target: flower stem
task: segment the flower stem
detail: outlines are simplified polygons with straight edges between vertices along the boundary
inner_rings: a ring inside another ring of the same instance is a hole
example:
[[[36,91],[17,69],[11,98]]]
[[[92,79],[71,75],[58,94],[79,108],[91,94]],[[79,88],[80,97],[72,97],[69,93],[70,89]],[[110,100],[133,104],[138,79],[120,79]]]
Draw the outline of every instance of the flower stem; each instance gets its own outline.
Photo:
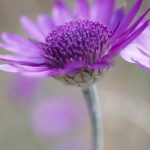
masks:
[[[103,149],[102,142],[103,138],[102,140],[102,124],[101,120],[102,120],[101,110],[99,98],[97,91],[97,89],[95,85],[94,85],[84,88],[83,89],[84,96],[86,100],[87,106],[88,104],[89,114],[91,119],[92,127],[93,140],[92,147],[93,145],[93,150],[101,150]]]

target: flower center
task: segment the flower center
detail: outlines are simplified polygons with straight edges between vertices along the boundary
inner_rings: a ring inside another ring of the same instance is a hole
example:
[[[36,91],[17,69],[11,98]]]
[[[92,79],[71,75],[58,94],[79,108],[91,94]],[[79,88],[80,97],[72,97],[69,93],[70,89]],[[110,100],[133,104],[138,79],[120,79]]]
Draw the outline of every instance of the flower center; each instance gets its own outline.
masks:
[[[45,52],[47,57],[50,61],[50,65],[53,67],[63,68],[65,65],[71,62],[81,62],[86,64],[84,65],[94,64],[100,61],[100,60],[104,55],[108,53],[110,37],[111,35],[111,31],[105,26],[97,22],[90,21],[86,20],[80,20],[76,21],[73,21],[57,27],[50,33],[48,35],[45,40],[45,42],[43,45],[43,49]]]

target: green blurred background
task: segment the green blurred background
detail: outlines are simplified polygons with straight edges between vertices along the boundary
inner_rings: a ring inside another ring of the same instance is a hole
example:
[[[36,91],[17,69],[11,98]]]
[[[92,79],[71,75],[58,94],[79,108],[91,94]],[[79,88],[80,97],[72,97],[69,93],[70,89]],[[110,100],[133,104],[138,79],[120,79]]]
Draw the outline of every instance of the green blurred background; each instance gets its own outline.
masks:
[[[150,150],[150,73],[147,72],[136,66],[123,61],[119,56],[116,60],[116,65],[105,76],[103,80],[97,84],[98,89],[101,100],[102,107],[104,134],[104,144],[105,150]],[[44,138],[37,135],[31,128],[29,118],[32,107],[37,102],[29,101],[21,103],[15,102],[9,99],[7,93],[11,75],[8,73],[0,72],[0,150],[58,150],[57,145],[61,145],[63,142],[67,143],[71,143],[74,141],[79,141],[88,146],[90,142],[90,133],[89,120],[85,117],[85,123],[78,129],[67,134],[62,137],[52,138]],[[17,33],[22,33],[22,31],[18,21],[19,16],[24,14],[33,18],[35,18],[38,13],[42,12],[46,12],[50,13],[52,7],[53,1],[51,0],[0,0],[0,32],[7,31]],[[72,87],[67,87],[60,83],[52,79],[40,80],[40,87],[39,92],[43,93],[43,95],[37,95],[34,99],[42,99],[44,95],[48,96],[52,96],[60,94],[71,93],[78,95],[76,102],[83,107],[85,106],[80,88]],[[150,0],[144,2],[143,10],[150,4]],[[128,6],[134,3],[134,0],[127,0]],[[73,0],[67,1],[71,5],[75,4]],[[118,0],[118,6],[123,2]]]

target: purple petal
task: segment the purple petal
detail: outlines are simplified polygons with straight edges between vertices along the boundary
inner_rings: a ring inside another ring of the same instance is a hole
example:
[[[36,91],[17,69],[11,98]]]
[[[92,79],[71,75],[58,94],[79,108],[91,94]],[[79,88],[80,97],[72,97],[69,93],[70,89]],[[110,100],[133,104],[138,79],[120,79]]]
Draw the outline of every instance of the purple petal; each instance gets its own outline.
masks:
[[[7,64],[3,64],[1,65],[0,66],[0,70],[3,71],[15,73],[19,72],[19,71],[15,66]]]
[[[0,43],[0,47],[11,52],[14,52],[21,55],[30,56],[40,56],[40,53],[39,53],[41,50],[31,42],[31,41],[24,38],[18,35],[9,33],[2,33],[1,36],[2,40],[7,43]]]
[[[37,72],[22,72],[23,75],[30,77],[43,78],[56,76],[62,74],[63,74],[64,70],[62,69],[54,69],[50,70]]]
[[[126,39],[121,40],[120,42],[113,46],[108,55],[109,55],[109,56],[118,54],[121,50],[122,49],[132,42],[133,40],[141,34],[148,25],[149,23],[149,21],[146,21],[142,26],[131,35]]]
[[[142,59],[140,58],[144,56],[143,55],[138,49],[136,45],[137,44],[131,44],[128,46],[123,50],[122,50],[120,54],[122,58],[128,62],[133,63],[134,63],[133,58],[137,60],[140,59]]]
[[[88,66],[89,69],[103,69],[101,70],[105,69],[109,69],[112,65],[113,64],[97,64],[99,63]]]
[[[143,34],[139,34],[141,35],[137,38],[130,44],[122,50],[120,54],[123,59],[129,62],[134,63],[135,63],[135,60],[140,62],[141,60],[141,64],[143,59],[145,60],[148,59],[150,60],[150,34],[149,35],[150,31],[150,25],[141,33]]]
[[[41,64],[45,63],[45,60],[36,58],[32,58],[20,56],[10,55],[0,55],[0,60],[10,63],[24,64],[25,65],[38,66],[43,65]]]
[[[112,16],[114,8],[115,2],[115,0],[94,0],[94,3],[91,9],[91,18],[92,20],[102,22],[104,24],[108,25],[110,22],[110,20]]]
[[[44,14],[40,14],[37,19],[38,24],[40,29],[45,35],[46,37],[48,34],[54,27],[55,26],[52,20],[48,15]]]
[[[9,32],[5,32],[1,34],[1,38],[7,43],[12,45],[16,45],[23,44],[21,43],[28,45],[26,46],[30,46],[31,43],[26,39],[20,36],[20,35],[8,33]]]
[[[67,73],[65,74],[73,72],[80,70],[84,67],[87,66],[82,62],[68,62],[70,63],[66,64],[64,71],[64,73]]]
[[[34,66],[35,67],[23,65],[11,64],[3,64],[1,65],[0,66],[0,70],[8,72],[15,72],[13,73],[22,72],[40,72],[47,71],[50,69],[48,67],[42,66],[36,66],[38,67]]]
[[[113,64],[113,60],[109,57],[104,57],[100,59],[99,62],[98,62],[95,64],[89,65],[88,68],[91,69],[106,69],[110,68]]]
[[[130,10],[126,16],[125,16],[117,30],[113,36],[113,40],[117,38],[119,35],[123,33],[123,31],[125,31],[131,23],[139,10],[142,4],[142,0],[137,0],[137,1]]]
[[[60,0],[55,0],[55,4],[52,10],[52,17],[53,19],[55,24],[58,25],[65,24],[63,23],[68,22],[72,20],[73,18],[71,10],[70,10],[66,4]]]
[[[141,15],[133,25],[129,28],[125,34],[124,33],[122,37],[123,39],[126,35],[127,36],[133,32],[139,25],[144,19],[145,16],[149,13],[150,9],[150,8],[146,10],[143,14],[144,15]]]
[[[133,59],[134,62],[141,67],[147,71],[150,71],[150,58],[146,59],[142,59],[141,57],[141,60],[135,60]]]
[[[110,27],[112,30],[112,32],[115,28],[116,30],[116,28],[121,22],[125,15],[125,11],[124,8],[125,10],[124,6],[120,8],[115,11],[113,15],[111,20]]]
[[[45,66],[32,66],[20,65],[14,64],[14,68],[15,67],[19,70],[21,71],[19,72],[38,72],[47,71],[51,69]]]
[[[90,16],[90,8],[88,3],[87,0],[76,0],[76,4],[77,2],[76,7],[75,13],[77,17],[77,18],[82,19],[88,19]]]
[[[22,25],[25,31],[33,38],[40,41],[44,41],[45,37],[44,35],[39,28],[32,20],[25,16],[21,16],[23,17],[20,17],[20,22]]]
[[[142,53],[150,57],[150,43],[149,45],[150,41],[150,23],[149,25],[142,33],[139,37],[135,39],[134,43],[135,43]]]

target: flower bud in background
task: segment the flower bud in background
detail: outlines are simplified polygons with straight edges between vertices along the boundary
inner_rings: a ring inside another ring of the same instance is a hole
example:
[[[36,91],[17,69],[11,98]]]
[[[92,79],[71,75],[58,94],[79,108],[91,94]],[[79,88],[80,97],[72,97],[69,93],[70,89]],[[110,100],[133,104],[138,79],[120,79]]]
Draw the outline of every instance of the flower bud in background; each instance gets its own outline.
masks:
[[[121,54],[122,58],[128,62],[135,64],[139,66],[148,71],[150,71],[150,24],[139,37],[138,37],[122,51]]]
[[[8,93],[7,91],[10,100],[14,100],[22,102],[24,102],[32,100],[32,98],[36,95],[37,87],[38,84],[40,82],[36,80],[38,79],[35,79],[27,77],[22,76],[19,74],[17,74],[13,76],[9,79],[8,88],[9,86],[8,91]]]
[[[67,96],[58,96],[54,97],[49,97],[48,99],[44,100],[41,101],[34,105],[31,114],[31,119],[33,131],[43,137],[55,137],[59,136],[72,132],[82,126],[82,125],[85,121],[86,116],[85,109],[80,106],[82,105],[78,103],[78,99],[77,101],[75,100],[79,98],[78,97],[77,95],[76,98],[74,98]]]

